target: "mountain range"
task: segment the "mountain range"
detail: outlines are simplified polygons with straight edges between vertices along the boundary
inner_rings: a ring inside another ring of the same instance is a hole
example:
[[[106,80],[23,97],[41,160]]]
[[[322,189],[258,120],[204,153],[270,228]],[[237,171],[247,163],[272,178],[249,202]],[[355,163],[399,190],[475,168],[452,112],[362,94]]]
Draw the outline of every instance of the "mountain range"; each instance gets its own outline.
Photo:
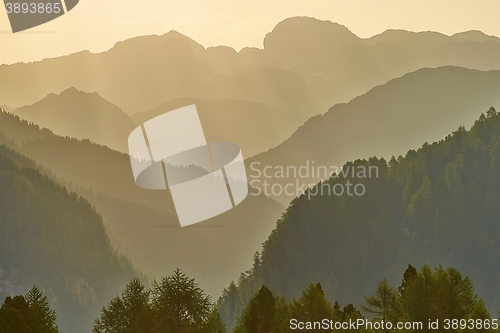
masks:
[[[88,141],[59,136],[8,113],[0,112],[0,144],[6,144],[35,161],[40,171],[66,188],[76,192],[90,202],[102,216],[104,225],[114,248],[128,257],[136,268],[140,269],[152,278],[160,278],[169,274],[177,267],[197,278],[208,293],[216,297],[228,282],[236,278],[271,231],[282,212],[283,206],[264,196],[250,196],[242,203],[228,213],[215,217],[189,228],[180,228],[172,198],[168,190],[160,191],[140,189],[134,182],[128,155]]]
[[[51,93],[59,93],[71,87],[90,92],[95,92],[130,114],[149,110],[169,101],[186,97],[206,99],[236,99],[261,103],[310,117],[323,112],[336,103],[345,102],[391,79],[422,68],[450,65],[482,70],[500,69],[500,39],[475,31],[470,31],[449,36],[431,32],[416,33],[398,30],[390,30],[370,38],[359,38],[345,27],[338,24],[306,17],[295,17],[284,20],[265,36],[263,49],[245,48],[238,52],[226,46],[206,48],[174,30],[162,36],[137,37],[118,43],[108,51],[96,54],[85,51],[66,56],[26,64],[0,65],[0,76],[6,79],[0,85],[0,100],[12,107],[33,104]]]
[[[338,104],[329,109],[325,114],[312,117],[289,138],[277,147],[247,160],[247,166],[254,185],[263,189],[264,180],[271,184],[281,184],[275,192],[276,196],[268,189],[267,193],[285,203],[300,194],[290,189],[291,195],[280,194],[278,189],[296,181],[293,173],[280,177],[273,176],[282,167],[304,168],[309,170],[309,174],[298,180],[300,184],[310,185],[338,170],[346,161],[373,156],[389,158],[394,155],[404,154],[407,149],[415,149],[423,142],[433,142],[462,125],[470,127],[478,115],[476,110],[487,110],[491,105],[500,107],[500,71],[483,71],[447,66],[433,69],[427,68],[408,74],[377,87],[345,104]],[[327,167],[328,173],[323,172],[312,174],[320,166]],[[263,173],[263,167],[268,167],[267,178]]]
[[[265,151],[278,145],[291,135],[305,120],[304,116],[299,115],[260,103],[238,100],[225,99],[221,100],[207,100],[188,98],[182,98],[171,101],[151,110],[135,114],[131,117],[122,111],[116,106],[103,98],[97,93],[87,93],[76,89],[72,87],[59,94],[49,94],[40,101],[32,105],[22,107],[14,110],[6,107],[4,110],[36,124],[43,128],[50,128],[55,134],[80,139],[88,139],[94,142],[124,153],[128,153],[128,137],[133,129],[148,120],[163,113],[188,105],[195,104],[197,108],[207,140],[237,142],[242,149],[244,156],[249,157]],[[280,127],[280,131],[275,130]]]
[[[470,31],[448,36],[433,32],[416,33],[400,30],[389,30],[370,38],[360,38],[341,25],[306,17],[293,17],[281,22],[265,36],[263,49],[245,48],[238,52],[228,47],[222,46],[206,48],[178,32],[171,31],[161,36],[137,37],[118,43],[108,51],[95,54],[85,51],[66,56],[25,64],[1,65],[0,100],[7,105],[20,108],[13,112],[24,118],[51,129],[58,134],[79,138],[85,138],[127,153],[125,136],[134,125],[123,112],[133,116],[136,121],[194,102],[198,104],[207,123],[207,135],[222,141],[240,142],[246,157],[256,155],[277,146],[289,137],[295,128],[313,116],[324,113],[335,104],[345,103],[377,86],[425,67],[455,66],[481,70],[500,70],[500,39],[477,31]],[[252,138],[252,133],[262,130],[262,134]],[[75,102],[69,109],[70,98]]]
[[[187,105],[195,104],[197,109],[207,142],[225,141],[238,143],[242,150],[243,156],[246,158],[268,150],[278,145],[288,138],[304,121],[302,116],[260,103],[229,99],[217,100],[206,100],[187,98],[181,98],[164,104],[152,110],[134,114],[132,118],[138,125],[154,117]]]
[[[124,152],[128,152],[127,141],[128,135],[136,126],[131,118],[116,106],[100,97],[98,93],[87,93],[79,91],[74,88],[69,88],[58,95],[54,94],[50,94],[38,102],[32,105],[19,108],[12,112],[22,118],[46,128],[50,128],[55,133],[62,136],[69,136],[81,139],[88,139],[94,142],[102,144],[116,150]]]
[[[178,268],[195,278],[209,295],[216,296],[232,280],[240,279],[232,289],[242,306],[262,284],[292,299],[311,282],[322,281],[326,295],[345,304],[358,302],[384,276],[399,277],[409,262],[415,265],[446,263],[472,276],[491,309],[500,306],[497,277],[498,259],[498,164],[499,116],[491,106],[500,107],[500,39],[475,30],[448,36],[439,33],[390,30],[370,38],[359,38],[342,25],[306,17],[296,17],[284,20],[265,36],[263,49],[245,48],[238,52],[226,46],[206,48],[178,32],[128,39],[101,53],[82,52],[26,64],[0,65],[0,103],[6,112],[0,111],[0,249],[0,295],[23,293],[30,284],[41,284],[64,321],[61,327],[72,332],[86,332],[98,309],[129,277],[146,275],[157,279]],[[230,141],[243,147],[251,193],[242,204],[222,215],[185,229],[179,227],[171,192],[140,189],[133,180],[126,139],[132,129],[157,115],[195,103],[208,141]],[[324,186],[344,185],[344,181],[359,181],[367,191],[359,196],[315,195]],[[356,167],[376,168],[376,176],[356,180],[349,172]],[[307,169],[308,175],[278,176],[275,171]],[[283,188],[292,182],[292,194],[273,194],[273,185]],[[264,188],[262,182],[267,180],[269,192],[253,195]],[[234,314],[224,314],[226,322],[234,322]],[[319,175],[317,169],[323,166],[327,172]],[[305,195],[296,191],[304,184]],[[264,241],[263,252],[256,254]]]
[[[282,211],[282,206],[266,199],[250,196],[244,206],[206,223],[207,228],[192,228],[181,233],[171,228],[178,224],[172,200],[168,191],[149,191],[138,188],[131,177],[129,156],[86,141],[62,137],[2,112],[0,124],[0,131],[17,145],[17,149],[50,170],[61,183],[88,199],[101,213],[114,247],[129,257],[135,266],[154,276],[160,276],[170,269],[181,267],[194,276],[206,275],[206,291],[215,296],[229,280],[245,269],[245,264],[266,238]],[[250,182],[256,179],[251,163],[259,161],[261,167],[292,166],[299,167],[313,161],[316,166],[341,166],[346,161],[361,157],[380,156],[387,157],[404,153],[405,149],[418,147],[419,142],[431,142],[463,124],[471,124],[477,116],[477,111],[498,104],[499,72],[495,71],[484,72],[456,67],[443,67],[435,69],[423,69],[391,81],[347,103],[334,106],[326,114],[311,118],[283,143],[275,148],[247,160],[247,170]],[[208,123],[207,138],[214,141],[244,137],[241,132],[249,120],[230,118],[231,106],[242,102],[227,100],[203,102],[195,100],[180,100],[143,114],[136,114],[132,118],[139,123],[171,108],[194,102],[200,105],[200,117]],[[223,118],[232,119],[238,131],[231,133],[231,127],[217,128]],[[180,256],[186,246],[185,253],[192,253],[192,239],[203,256]],[[291,196],[281,195],[273,196],[286,205],[298,192]],[[285,185],[291,179],[273,177],[267,181]],[[309,184],[317,182],[318,177],[307,177],[299,181]],[[211,225],[230,225],[239,221],[238,227],[217,228]],[[247,102],[248,114],[259,108]],[[258,207],[259,214],[248,214],[252,207]],[[248,130],[246,143],[251,144],[252,133]],[[219,258],[226,258],[226,262],[239,262],[234,265],[226,265]],[[89,95],[78,91],[83,96]]]

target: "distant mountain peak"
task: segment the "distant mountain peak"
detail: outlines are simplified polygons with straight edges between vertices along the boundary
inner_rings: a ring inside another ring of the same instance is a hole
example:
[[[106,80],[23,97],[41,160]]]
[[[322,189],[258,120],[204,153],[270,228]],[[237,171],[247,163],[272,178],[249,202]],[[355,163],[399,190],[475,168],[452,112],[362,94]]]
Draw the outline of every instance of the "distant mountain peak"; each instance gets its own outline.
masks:
[[[68,88],[60,93],[59,95],[67,94],[84,93],[86,92],[84,92],[79,90],[74,87],[69,87],[71,88]]]
[[[416,31],[410,31],[402,29],[387,29],[382,33],[378,35],[388,35],[392,34],[394,35],[398,34],[403,35],[419,35],[423,36],[425,35],[430,36],[432,35],[437,36],[448,37],[448,36],[442,33],[434,31],[420,31],[414,32]]]
[[[271,32],[267,34],[264,40],[264,49],[278,55],[286,56],[292,54],[303,54],[322,53],[340,45],[356,43],[360,43],[361,39],[344,26],[330,21],[324,21],[309,17],[292,17],[284,20],[277,24],[275,28]]]
[[[331,32],[340,33],[344,33],[349,35],[352,37],[360,38],[353,33],[345,26],[338,23],[327,20],[321,20],[313,17],[301,16],[294,17],[288,18],[278,23],[273,30],[274,31],[278,29],[284,29],[297,28],[311,30],[328,30]]]
[[[136,126],[133,120],[118,107],[105,99],[95,92],[90,93],[81,91],[74,87],[70,87],[59,94],[59,95],[51,93],[35,104],[17,109],[15,113],[22,118],[49,129],[60,135],[74,137],[80,139],[89,139],[97,143],[103,144],[113,149],[123,151],[127,150],[126,143],[126,139],[131,130]]]
[[[171,30],[169,31],[163,35],[161,36],[176,37],[191,39],[192,38],[187,37],[186,35],[182,34],[179,32],[175,30]]]
[[[468,31],[457,33],[451,36],[452,39],[462,41],[478,41],[476,42],[491,41],[500,42],[500,38],[493,36],[488,35],[481,31],[477,30],[471,30],[469,31]]]
[[[459,33],[449,36],[440,32],[430,31],[413,32],[400,29],[389,29],[381,33],[365,40],[370,44],[374,44],[380,42],[385,42],[394,45],[415,49],[430,50],[442,47],[451,42],[486,42],[484,41],[500,42],[500,38],[494,36],[490,36],[478,30],[473,30]]]
[[[109,105],[112,105],[117,108],[115,105],[105,99],[97,92],[87,92],[78,89],[73,86],[64,90],[58,94],[52,93],[48,94],[45,98],[40,101],[41,102],[47,99],[47,98],[51,98],[60,102],[64,100],[71,101],[72,102],[76,100],[82,103],[86,103],[90,102],[95,103],[109,103]]]
[[[0,109],[10,113],[14,110],[13,108],[7,105],[3,104],[4,105],[0,105]]]

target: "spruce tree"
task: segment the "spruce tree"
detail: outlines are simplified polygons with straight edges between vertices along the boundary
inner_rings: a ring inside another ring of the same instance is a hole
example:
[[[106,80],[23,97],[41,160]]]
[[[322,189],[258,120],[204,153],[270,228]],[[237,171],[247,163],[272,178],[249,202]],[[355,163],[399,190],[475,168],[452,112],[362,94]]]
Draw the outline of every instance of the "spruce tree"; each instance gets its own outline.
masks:
[[[391,314],[393,307],[395,303],[396,293],[392,287],[390,287],[388,282],[385,277],[378,285],[375,295],[369,297],[365,297],[366,305],[362,306],[363,310],[373,315],[375,320],[380,320],[387,321],[388,319],[392,319]]]
[[[204,325],[211,312],[211,305],[209,296],[205,295],[194,280],[189,278],[177,268],[172,276],[163,278],[159,283],[155,281],[153,284],[153,309],[158,332],[170,332],[183,333],[200,332],[204,329]]]
[[[57,324],[57,316],[55,310],[51,309],[47,297],[43,295],[40,289],[35,286],[25,295],[26,302],[30,310],[29,323],[30,327],[33,332],[44,333],[57,333],[59,332]]]
[[[0,309],[0,333],[59,333],[58,327],[56,323],[57,319],[56,312],[50,306],[47,297],[43,295],[40,289],[35,286],[24,296],[7,297]]]
[[[153,325],[153,319],[149,296],[150,292],[146,289],[138,279],[134,279],[126,285],[126,288],[121,295],[112,299],[108,307],[102,309],[100,318],[95,320],[93,331],[95,333],[147,333],[151,332]]]
[[[277,321],[277,314],[275,301],[276,299],[272,292],[267,287],[263,285],[257,293],[252,297],[244,310],[242,315],[238,318],[236,325],[233,332],[242,333],[272,333],[276,332],[280,325]]]
[[[214,306],[211,311],[204,325],[203,333],[226,333],[226,327],[220,316],[218,309]]]
[[[291,317],[303,322],[319,322],[325,319],[331,320],[333,315],[332,308],[324,293],[320,283],[312,283],[303,291],[301,297],[297,300],[293,301],[291,305]],[[312,330],[312,332],[320,332],[323,330]]]

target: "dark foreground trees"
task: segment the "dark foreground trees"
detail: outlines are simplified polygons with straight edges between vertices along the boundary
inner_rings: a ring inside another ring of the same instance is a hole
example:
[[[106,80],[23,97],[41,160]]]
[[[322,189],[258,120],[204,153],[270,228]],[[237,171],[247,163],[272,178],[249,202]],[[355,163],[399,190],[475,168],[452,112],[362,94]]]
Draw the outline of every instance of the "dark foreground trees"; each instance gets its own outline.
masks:
[[[284,298],[275,296],[266,286],[262,286],[260,290],[251,298],[247,306],[244,310],[242,315],[238,318],[237,323],[233,331],[236,333],[280,333],[287,332],[289,313],[288,306]]]
[[[498,333],[498,320],[491,317],[482,300],[475,294],[472,282],[469,278],[464,276],[455,268],[445,268],[439,265],[434,268],[424,265],[419,272],[412,265],[408,265],[399,288],[391,286],[387,279],[382,279],[373,295],[366,296],[362,309],[367,315],[367,319],[351,304],[341,307],[337,301],[332,305],[327,299],[320,283],[312,283],[304,290],[299,298],[288,304],[283,296],[276,296],[267,286],[262,286],[258,292],[253,295],[244,307],[241,315],[237,319],[232,333],[336,332],[398,332],[403,333],[436,332],[473,333],[477,332],[490,333]],[[353,329],[349,322],[364,323]],[[438,322],[438,327],[429,328],[429,322]],[[219,305],[224,305],[224,299],[220,298]],[[465,322],[467,327],[461,329]],[[398,329],[398,323],[403,325]],[[390,325],[381,325],[382,322]],[[416,326],[420,322],[422,326]]]
[[[276,333],[299,332],[331,332],[331,330],[317,323],[321,323],[342,322],[355,321],[363,318],[360,312],[350,303],[342,309],[337,301],[333,307],[327,299],[320,283],[311,283],[303,292],[300,298],[289,304],[283,296],[275,296],[266,286],[262,286],[258,292],[251,298],[240,317],[239,316],[232,333]],[[340,329],[338,332],[349,331]],[[359,332],[364,332],[364,330],[359,330]],[[313,323],[317,324],[315,327]]]
[[[418,271],[410,264],[405,272],[400,286],[393,288],[385,278],[380,282],[373,295],[365,297],[365,303],[361,308],[370,316],[366,318],[350,303],[342,308],[337,301],[332,306],[326,296],[320,283],[311,283],[302,293],[300,297],[288,303],[285,297],[276,295],[264,284],[248,301],[233,327],[229,327],[235,333],[348,332],[370,333],[387,332],[412,333],[422,332],[481,333],[500,333],[498,319],[491,317],[482,300],[475,294],[472,281],[454,268],[445,268],[439,265],[434,268],[425,265]],[[130,281],[121,295],[111,300],[108,306],[102,309],[101,315],[94,323],[93,333],[226,333],[226,325],[221,319],[218,309],[212,304],[209,297],[200,289],[195,280],[188,277],[178,269],[172,275],[152,284],[152,289],[148,290],[137,278]],[[0,310],[0,333],[60,333],[56,324],[56,313],[49,305],[47,298],[36,286],[25,295],[6,298]],[[398,323],[422,323],[422,326],[396,328]],[[344,324],[349,322],[364,323],[354,329]],[[429,327],[430,322],[439,323],[434,327]],[[385,326],[376,325],[385,322]]]
[[[333,319],[333,313],[331,304],[327,299],[322,289],[322,285],[318,283],[311,284],[303,291],[301,296],[298,300],[294,300],[291,304],[291,312],[290,310],[291,317],[303,322],[310,322],[321,321],[325,319]],[[309,331],[310,333],[311,330],[303,330],[305,332]],[[317,330],[312,330],[313,333]]]
[[[60,333],[56,323],[57,317],[55,311],[50,306],[46,296],[35,286],[24,296],[7,297],[0,309],[0,333]]]
[[[157,332],[166,333],[226,333],[225,327],[219,315],[218,311],[212,304],[209,299],[194,281],[177,269],[172,276],[165,277],[159,282],[154,282],[151,290],[147,290],[138,279],[132,280],[127,286],[122,295],[114,298],[107,307],[102,309],[100,318],[95,320],[93,333],[153,333]]]
[[[150,332],[152,323],[153,315],[150,304],[150,291],[146,290],[142,284],[138,279],[134,279],[127,285],[125,290],[120,297],[116,297],[112,299],[108,307],[102,309],[101,317],[95,320],[93,332],[118,333],[132,332],[137,333],[146,332]]]
[[[397,289],[390,287],[386,279],[382,280],[379,284],[376,292],[373,296],[365,297],[365,304],[362,308],[372,315],[372,321],[389,321],[393,323],[404,322],[418,322],[423,323],[423,328],[417,331],[424,332],[485,332],[498,332],[495,328],[491,317],[482,300],[475,294],[472,281],[467,277],[463,277],[459,271],[454,268],[445,268],[439,265],[433,269],[427,265],[423,266],[418,273],[414,266],[409,265],[404,274],[401,286]],[[428,325],[429,321],[438,323],[438,328],[429,329]],[[403,332],[412,332],[417,330],[407,330]],[[481,324],[477,325],[477,319]],[[456,324],[452,324],[454,319]],[[465,329],[460,328],[465,325]]]

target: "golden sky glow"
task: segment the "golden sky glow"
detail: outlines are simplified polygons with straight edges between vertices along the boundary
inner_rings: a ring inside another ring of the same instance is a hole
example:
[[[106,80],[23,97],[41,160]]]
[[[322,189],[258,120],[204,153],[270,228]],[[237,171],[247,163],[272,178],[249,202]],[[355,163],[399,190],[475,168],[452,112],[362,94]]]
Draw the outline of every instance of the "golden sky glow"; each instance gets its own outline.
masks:
[[[292,16],[310,16],[343,24],[360,37],[369,37],[389,29],[402,29],[414,31],[436,31],[448,34],[470,30],[480,30],[488,34],[500,36],[500,0],[403,0],[208,0],[185,0],[177,1],[167,0],[80,0],[79,5],[65,16],[26,32],[12,35],[5,10],[0,11],[0,63],[12,63],[22,61],[33,61],[87,49],[94,52],[106,51],[118,41],[139,35],[162,34],[175,29],[205,46],[228,45],[238,50],[245,46],[262,47],[263,38],[279,21]]]

